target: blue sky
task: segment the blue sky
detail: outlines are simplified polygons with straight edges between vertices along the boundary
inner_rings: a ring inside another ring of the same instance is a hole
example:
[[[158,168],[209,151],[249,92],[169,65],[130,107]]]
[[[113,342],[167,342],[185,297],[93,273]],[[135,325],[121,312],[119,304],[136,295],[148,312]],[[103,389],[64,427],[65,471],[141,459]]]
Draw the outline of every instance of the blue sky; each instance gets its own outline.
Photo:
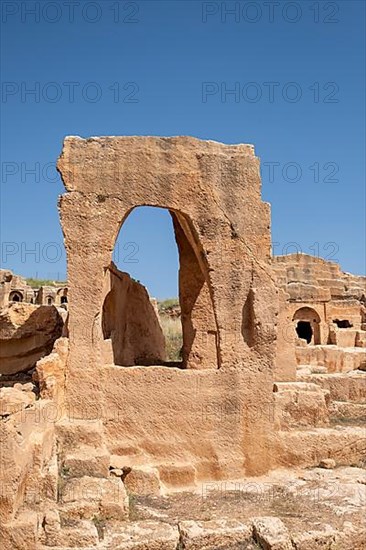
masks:
[[[65,279],[66,262],[57,210],[57,198],[64,190],[54,167],[65,135],[188,135],[230,143],[253,143],[262,164],[263,198],[272,203],[272,235],[275,253],[301,251],[339,261],[343,270],[361,274],[365,272],[365,150],[364,57],[365,5],[364,1],[312,2],[249,2],[153,1],[49,2],[2,2],[2,52],[1,215],[2,267],[27,276]],[[162,298],[177,295],[177,252],[168,214],[158,209],[140,209],[133,211],[120,233],[115,259],[118,266],[146,284],[152,295]]]

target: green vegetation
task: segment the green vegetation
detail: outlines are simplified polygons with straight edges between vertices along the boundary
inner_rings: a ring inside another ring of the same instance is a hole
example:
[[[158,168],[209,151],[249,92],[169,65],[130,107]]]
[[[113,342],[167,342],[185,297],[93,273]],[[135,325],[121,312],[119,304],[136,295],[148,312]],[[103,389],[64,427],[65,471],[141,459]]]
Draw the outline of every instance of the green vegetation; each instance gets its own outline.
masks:
[[[173,318],[166,315],[160,315],[160,320],[163,332],[165,338],[166,350],[167,361],[172,361],[174,362],[182,360],[181,351],[183,343],[182,328],[180,317]]]
[[[27,284],[33,288],[39,288],[42,286],[52,286],[56,287],[61,286],[65,286],[67,285],[67,281],[55,281],[47,279],[26,278],[26,280]]]
[[[104,539],[104,534],[107,523],[107,521],[112,518],[109,518],[109,517],[98,514],[92,517],[92,521],[97,529],[98,537],[100,541]]]
[[[182,329],[180,315],[180,306],[178,297],[162,300],[158,300],[158,309],[162,328],[165,339],[167,361],[175,362],[182,360],[181,351],[183,343]]]
[[[158,311],[162,313],[170,309],[174,309],[179,308],[179,299],[177,298],[171,298],[163,300],[158,300]]]

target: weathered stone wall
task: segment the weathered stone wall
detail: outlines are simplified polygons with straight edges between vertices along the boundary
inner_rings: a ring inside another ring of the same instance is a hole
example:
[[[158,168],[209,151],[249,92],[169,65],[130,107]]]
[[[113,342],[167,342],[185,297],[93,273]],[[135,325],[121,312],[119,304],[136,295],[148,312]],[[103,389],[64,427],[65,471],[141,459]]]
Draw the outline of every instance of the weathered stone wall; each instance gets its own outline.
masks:
[[[103,363],[128,366],[161,364],[165,359],[165,341],[157,313],[144,286],[134,280],[127,274],[120,271],[112,264],[106,272],[104,284],[104,298],[100,323],[103,352]]]
[[[358,276],[342,272],[338,264],[304,254],[293,254],[291,255],[274,257],[272,261],[272,267],[278,286],[288,294],[287,303],[287,314],[294,322],[294,326],[299,319],[308,320],[313,323],[313,344],[337,344],[343,348],[347,339],[348,346],[356,346],[357,331],[361,331],[362,321],[362,313],[366,299],[366,277]],[[348,321],[354,331],[353,338],[348,334],[344,343],[344,329],[338,331],[335,321]],[[336,332],[339,334],[339,342],[331,334]]]
[[[61,198],[60,211],[68,259],[70,353],[67,368],[66,393],[70,409],[76,418],[90,418],[102,416],[107,428],[109,450],[145,456],[147,462],[171,461],[178,456],[180,464],[189,466],[202,460],[202,448],[207,461],[200,469],[201,477],[237,475],[239,471],[260,472],[269,467],[270,456],[266,449],[272,421],[268,414],[259,415],[256,425],[245,413],[238,413],[234,423],[228,409],[242,410],[247,402],[259,408],[271,404],[276,332],[277,294],[268,264],[270,256],[270,231],[269,206],[261,201],[259,163],[250,145],[226,145],[189,138],[113,137],[83,139],[71,137],[66,138],[58,166],[67,191]],[[180,299],[182,312],[184,368],[104,366],[101,339],[93,336],[96,319],[101,315],[105,294],[104,277],[120,227],[133,208],[142,205],[166,207],[173,217],[180,256]],[[215,406],[223,418],[213,420],[205,411]]]
[[[0,314],[0,374],[11,374],[29,370],[34,367],[38,360],[51,352],[55,341],[61,336],[63,328],[63,320],[59,313],[55,307],[36,306],[32,304],[24,303],[13,303],[9,307],[2,310]]]
[[[41,305],[63,305],[64,309],[67,302],[67,287],[52,285],[54,286],[42,286],[39,288],[34,288],[27,283],[26,279],[13,273],[9,270],[0,270],[0,310],[6,307],[13,302],[23,302]]]
[[[10,270],[6,270],[0,269],[0,309],[5,307],[14,300],[15,301],[23,302],[24,301],[30,303],[35,300],[35,291],[29,286],[24,278],[18,275],[13,274]]]

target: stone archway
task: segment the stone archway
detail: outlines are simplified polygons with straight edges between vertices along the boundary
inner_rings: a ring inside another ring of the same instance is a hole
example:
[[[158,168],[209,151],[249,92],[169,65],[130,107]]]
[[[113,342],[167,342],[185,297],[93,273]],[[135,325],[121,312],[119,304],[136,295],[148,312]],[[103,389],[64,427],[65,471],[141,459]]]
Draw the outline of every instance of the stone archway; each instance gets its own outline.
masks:
[[[68,296],[67,298],[68,293],[68,289],[69,288],[66,287],[58,289],[56,296],[56,304],[59,305],[66,305],[68,302]]]
[[[320,334],[320,324],[321,320],[319,314],[313,308],[307,307],[302,307],[297,310],[293,316],[293,320],[295,327],[296,332],[298,337],[304,340],[309,344],[317,345],[321,343]]]
[[[70,346],[67,364],[66,395],[73,418],[103,418],[108,448],[144,457],[144,461],[157,464],[169,461],[192,465],[203,478],[215,473],[216,478],[256,474],[266,470],[270,462],[269,436],[273,425],[273,417],[262,415],[254,420],[243,411],[233,415],[229,411],[241,409],[241,403],[265,403],[270,407],[273,401],[273,377],[276,337],[277,293],[269,265],[271,255],[269,206],[261,200],[259,162],[251,145],[228,145],[186,137],[163,138],[153,137],[107,137],[86,139],[67,137],[58,164],[66,190],[60,201],[60,211],[68,262],[69,313],[68,324]],[[166,208],[172,215],[180,259],[180,293],[185,332],[186,369],[157,366],[124,368],[103,360],[102,309],[108,291],[105,287],[105,276],[110,264],[117,235],[125,219],[136,205]]]
[[[24,299],[22,292],[18,291],[11,291],[9,295],[9,302],[23,302],[23,297]]]
[[[183,343],[181,351],[181,361],[180,368],[218,368],[220,364],[217,337],[218,332],[213,307],[207,266],[203,260],[202,247],[190,221],[188,216],[178,211],[167,209],[171,217],[179,259],[178,282],[179,290],[178,294],[181,316]],[[105,266],[105,271],[111,271],[113,283],[113,290],[108,287],[108,293],[104,298],[101,318],[103,339],[111,339],[112,355],[116,364],[121,365],[139,364],[135,362],[140,355],[138,350],[142,342],[132,342],[130,337],[128,312],[122,311],[132,307],[131,297],[135,287],[135,301],[142,291],[135,286],[123,272],[117,273],[115,267]],[[160,345],[154,345],[159,339],[154,319],[155,313],[151,312],[147,305],[142,303],[140,295],[140,305],[144,310],[146,318],[139,318],[138,312],[134,313],[133,324],[139,323],[140,333],[149,334],[152,341],[150,348],[150,360],[147,356],[142,364],[147,365],[164,365],[168,362],[156,358],[162,355]],[[136,206],[128,212],[119,228],[118,234],[122,231],[123,225]],[[127,285],[130,290],[126,295]],[[124,345],[125,351],[120,347]]]

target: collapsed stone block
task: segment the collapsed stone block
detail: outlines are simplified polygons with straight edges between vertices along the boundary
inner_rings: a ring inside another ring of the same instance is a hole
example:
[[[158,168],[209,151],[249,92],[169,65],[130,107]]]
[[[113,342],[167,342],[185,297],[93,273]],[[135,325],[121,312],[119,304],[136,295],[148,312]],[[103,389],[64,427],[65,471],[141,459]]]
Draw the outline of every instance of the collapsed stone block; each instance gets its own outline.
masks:
[[[149,521],[132,522],[116,529],[110,528],[106,531],[106,536],[111,548],[115,548],[119,550],[176,550],[179,542],[179,535],[178,528],[163,522]]]
[[[293,548],[289,532],[283,522],[278,517],[260,517],[253,519],[253,529],[254,537],[257,542],[262,548],[270,550],[292,550]]]
[[[179,525],[180,539],[182,546],[185,550],[212,550],[216,548],[247,548],[252,541],[252,526],[244,524],[236,520],[212,520],[210,521],[181,521]]]
[[[62,335],[63,321],[56,308],[44,306],[39,307],[31,304],[22,303],[20,304],[15,303],[0,312],[0,374],[11,374],[29,370],[33,368],[38,360],[51,352],[54,342]]]
[[[93,517],[94,513],[99,513],[107,518],[122,520],[128,518],[128,497],[124,485],[120,479],[110,477],[106,479],[85,476],[80,478],[72,478],[65,483],[61,492],[61,502],[67,505],[71,504],[74,506],[68,506],[64,509],[76,516],[78,505],[82,508],[82,516],[87,517],[85,512],[87,509],[89,517]]]
[[[133,467],[129,473],[123,478],[124,484],[129,494],[148,495],[160,495],[161,491],[160,478],[157,469],[146,467]],[[123,476],[123,471],[121,470]]]

